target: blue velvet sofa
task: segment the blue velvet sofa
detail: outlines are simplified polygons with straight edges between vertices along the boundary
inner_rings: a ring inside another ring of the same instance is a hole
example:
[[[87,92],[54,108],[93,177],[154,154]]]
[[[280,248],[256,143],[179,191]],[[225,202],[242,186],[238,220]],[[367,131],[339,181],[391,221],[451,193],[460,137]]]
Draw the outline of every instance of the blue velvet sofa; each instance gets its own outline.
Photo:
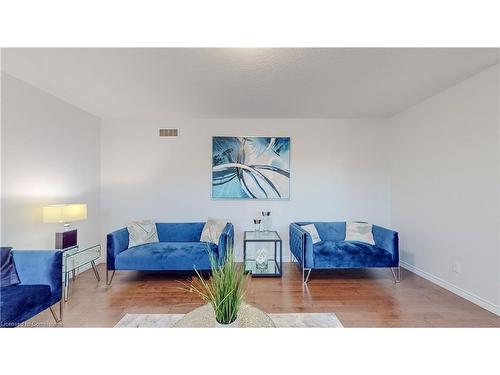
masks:
[[[289,231],[290,250],[293,256],[298,262],[302,270],[303,281],[307,283],[312,270],[386,267],[391,269],[396,282],[400,282],[399,253],[399,241],[397,232],[379,226],[373,225],[372,230],[375,245],[354,241],[345,241],[346,231],[346,222],[297,222],[290,224]],[[313,245],[311,235],[300,226],[309,224],[314,224],[322,240]]]
[[[110,286],[115,270],[164,271],[191,271],[195,268],[200,271],[210,270],[210,260],[208,254],[209,248],[214,254],[220,264],[225,258],[227,247],[234,244],[234,229],[231,223],[227,224],[219,239],[219,244],[199,242],[205,222],[197,222],[195,223],[156,223],[159,242],[146,244],[129,248],[129,234],[127,228],[123,228],[107,235],[107,284]],[[111,278],[108,277],[111,270]]]
[[[60,322],[63,316],[62,303],[62,252],[50,250],[14,250],[12,253],[17,273],[20,280],[19,284],[0,288],[0,327],[14,327],[31,318],[49,307],[56,322]],[[60,307],[59,318],[51,306],[59,302]]]

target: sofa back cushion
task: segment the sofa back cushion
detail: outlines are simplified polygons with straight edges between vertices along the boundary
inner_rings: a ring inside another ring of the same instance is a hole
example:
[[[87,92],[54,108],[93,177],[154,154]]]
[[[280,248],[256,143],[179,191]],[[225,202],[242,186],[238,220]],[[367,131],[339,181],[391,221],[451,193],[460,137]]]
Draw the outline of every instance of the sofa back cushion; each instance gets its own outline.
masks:
[[[156,223],[157,230],[158,236],[160,242],[199,242],[200,240],[202,231],[205,224],[203,221],[198,223]]]
[[[344,241],[345,237],[346,223],[344,222],[300,222],[296,224],[302,225],[314,224],[319,235],[322,241]]]

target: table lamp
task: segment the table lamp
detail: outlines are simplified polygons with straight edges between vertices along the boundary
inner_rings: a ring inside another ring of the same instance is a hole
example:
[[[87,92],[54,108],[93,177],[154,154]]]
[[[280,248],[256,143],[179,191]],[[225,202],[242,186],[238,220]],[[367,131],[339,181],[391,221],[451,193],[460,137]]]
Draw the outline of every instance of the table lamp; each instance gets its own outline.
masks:
[[[77,244],[77,229],[70,230],[70,222],[85,220],[87,217],[87,204],[57,204],[43,207],[43,223],[60,223],[64,224],[64,232],[56,232],[55,237],[55,249],[64,249],[78,245]]]

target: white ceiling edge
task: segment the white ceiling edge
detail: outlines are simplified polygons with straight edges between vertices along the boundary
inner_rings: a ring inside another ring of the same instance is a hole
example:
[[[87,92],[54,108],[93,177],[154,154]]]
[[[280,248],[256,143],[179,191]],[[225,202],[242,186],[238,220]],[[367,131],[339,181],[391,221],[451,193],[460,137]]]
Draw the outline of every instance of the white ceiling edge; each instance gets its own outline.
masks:
[[[412,104],[407,107],[400,110],[384,118],[390,119],[394,118],[400,114],[409,110],[412,108],[417,106],[451,89],[480,74],[495,67],[499,68],[498,69],[498,84],[500,89],[500,62],[496,62],[484,68],[482,68],[472,73],[461,80],[454,83],[436,92],[431,95],[424,98]]]

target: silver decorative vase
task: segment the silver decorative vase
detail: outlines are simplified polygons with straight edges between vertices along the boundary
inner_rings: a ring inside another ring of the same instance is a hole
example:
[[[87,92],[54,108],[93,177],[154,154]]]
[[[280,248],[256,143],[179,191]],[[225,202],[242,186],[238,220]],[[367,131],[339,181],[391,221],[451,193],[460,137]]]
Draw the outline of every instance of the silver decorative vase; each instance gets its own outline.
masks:
[[[268,262],[267,253],[265,249],[258,249],[256,253],[256,269],[262,271],[267,270],[268,266]]]
[[[254,222],[255,228],[255,232],[259,232],[262,231],[261,221],[263,220],[259,219],[255,219],[253,220]]]
[[[269,211],[262,211],[261,213],[262,217],[262,221],[263,231],[270,231],[271,223],[270,224],[271,218],[270,219],[271,212]]]

